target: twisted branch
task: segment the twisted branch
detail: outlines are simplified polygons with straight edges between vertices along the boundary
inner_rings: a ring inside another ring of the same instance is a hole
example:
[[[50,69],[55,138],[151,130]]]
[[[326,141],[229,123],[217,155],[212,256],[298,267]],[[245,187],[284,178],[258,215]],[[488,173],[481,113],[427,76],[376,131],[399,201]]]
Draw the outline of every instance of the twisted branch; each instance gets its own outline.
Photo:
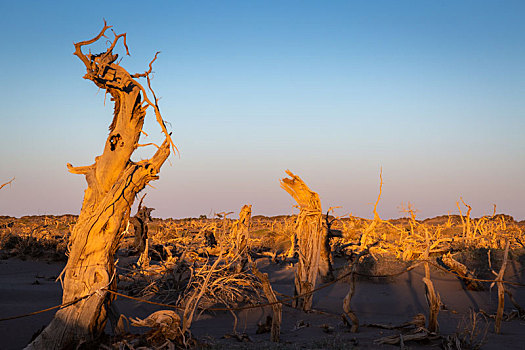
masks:
[[[0,184],[0,189],[1,189],[7,185],[10,185],[15,179],[16,178],[12,178],[11,180],[1,185]]]
[[[82,47],[96,42],[102,37],[106,37],[104,32],[113,27],[108,25],[104,19],[104,26],[97,36],[89,40],[74,43],[75,49],[74,55],[80,58],[85,65],[89,73],[93,73],[94,69],[96,66],[95,59],[101,56],[99,64],[104,65],[111,66],[118,56],[112,54],[112,50],[115,48],[116,44],[120,38],[123,38],[123,43],[126,50],[126,54],[130,55],[126,40],[126,33],[121,34],[117,34],[113,32],[115,37],[111,43],[110,47],[104,53],[97,55],[91,55],[86,56],[82,51]],[[157,101],[157,98],[151,86],[150,77],[152,70],[152,65],[156,60],[160,52],[157,52],[152,60],[149,64],[149,70],[143,73],[139,74],[128,75],[129,81],[140,89],[143,95],[143,99],[147,105],[153,107],[157,121],[161,127],[161,129],[174,152],[175,153],[180,153],[171,138],[170,134],[167,130],[165,123],[160,113]],[[146,91],[143,86],[133,78],[147,77],[148,87],[153,96],[154,102],[150,100]],[[94,80],[94,77],[90,77],[89,74],[84,78]]]

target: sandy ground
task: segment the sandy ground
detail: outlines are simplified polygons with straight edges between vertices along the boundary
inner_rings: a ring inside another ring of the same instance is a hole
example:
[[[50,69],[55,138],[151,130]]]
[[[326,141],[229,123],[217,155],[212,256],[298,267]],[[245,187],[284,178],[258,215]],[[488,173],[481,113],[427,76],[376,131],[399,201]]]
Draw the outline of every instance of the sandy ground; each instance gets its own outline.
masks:
[[[50,263],[34,261],[22,261],[18,259],[0,260],[0,318],[24,314],[57,305],[61,303],[61,290],[60,283],[55,283],[55,279],[60,273],[65,264]],[[28,343],[34,333],[50,322],[55,312],[51,311],[28,317],[0,322],[0,349],[21,349]]]
[[[371,349],[379,348],[392,349],[400,347],[374,344],[374,340],[386,335],[397,334],[397,331],[361,326],[359,333],[351,333],[343,326],[340,316],[343,299],[348,290],[348,284],[339,282],[317,293],[314,298],[314,307],[317,312],[305,313],[284,306],[280,348],[348,348]],[[427,313],[422,280],[423,268],[417,268],[396,278],[371,281],[358,280],[352,306],[363,325],[374,323],[399,325],[409,320],[418,313]],[[60,283],[54,281],[65,264],[13,259],[0,260],[0,318],[27,313],[59,304],[61,299]],[[193,323],[192,332],[203,344],[208,344],[213,348],[277,348],[268,341],[269,334],[255,334],[258,322],[262,322],[270,312],[268,308],[246,311],[237,313],[237,332],[247,334],[252,342],[241,342],[235,339],[222,337],[233,332],[234,318],[231,313],[204,314]],[[497,303],[496,289],[478,292],[465,291],[455,277],[437,270],[432,270],[432,279],[445,307],[439,314],[440,333],[451,334],[457,331],[458,323],[469,313],[469,309],[482,310],[495,314]],[[0,349],[21,349],[28,343],[32,335],[52,319],[54,311],[24,318],[0,322]],[[502,335],[493,334],[494,322],[489,320],[489,329],[483,349],[525,349],[525,321],[516,319],[502,324]],[[269,273],[272,285],[276,291],[289,295],[293,293],[293,266],[269,264],[266,259],[260,259],[259,264],[261,271]],[[116,303],[120,311],[129,317],[144,317],[161,308],[119,298]],[[509,266],[507,279],[525,284],[525,275],[520,266]],[[515,299],[525,307],[525,287],[513,288]],[[411,349],[428,348],[430,344],[407,343]],[[506,312],[512,309],[510,302],[506,302]]]

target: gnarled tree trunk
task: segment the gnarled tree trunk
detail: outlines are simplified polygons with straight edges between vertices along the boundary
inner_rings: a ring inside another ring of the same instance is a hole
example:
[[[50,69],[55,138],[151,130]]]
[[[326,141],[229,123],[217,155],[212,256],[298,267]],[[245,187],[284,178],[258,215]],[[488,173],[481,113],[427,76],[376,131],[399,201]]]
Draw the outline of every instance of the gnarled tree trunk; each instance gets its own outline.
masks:
[[[319,272],[324,276],[328,274],[329,268],[325,256],[321,256],[321,252],[325,239],[326,231],[323,227],[323,221],[321,209],[321,203],[318,194],[310,190],[306,184],[297,176],[287,170],[286,173],[292,178],[285,178],[281,180],[281,187],[287,191],[296,201],[300,207],[300,212],[297,219],[296,226],[296,230],[299,258],[296,268],[295,275],[295,296],[302,295],[306,293],[311,293],[293,300],[293,306],[307,311],[311,309],[313,298],[312,292],[315,288],[317,277]]]
[[[91,342],[103,332],[113,296],[107,291],[116,287],[114,259],[122,234],[126,227],[135,196],[149,181],[158,179],[157,174],[170,152],[171,138],[167,133],[155,99],[154,103],[149,100],[143,87],[134,78],[147,77],[149,86],[149,75],[151,68],[146,73],[131,75],[115,62],[118,56],[112,51],[121,37],[127,50],[125,34],[116,35],[106,52],[95,55],[82,53],[82,47],[93,43],[100,39],[110,27],[104,23],[104,29],[93,39],[75,44],[75,54],[85,65],[87,72],[84,78],[93,81],[98,87],[106,90],[115,102],[114,117],[109,128],[110,132],[102,155],[95,158],[95,163],[89,166],[73,167],[68,163],[69,172],[85,175],[88,184],[79,218],[71,234],[69,258],[63,273],[63,303],[68,305],[59,310],[52,321],[32,343],[28,345],[27,349],[56,349],[73,348],[78,344]],[[129,159],[137,147],[148,106],[153,108],[166,138],[151,159],[145,160],[135,163]]]

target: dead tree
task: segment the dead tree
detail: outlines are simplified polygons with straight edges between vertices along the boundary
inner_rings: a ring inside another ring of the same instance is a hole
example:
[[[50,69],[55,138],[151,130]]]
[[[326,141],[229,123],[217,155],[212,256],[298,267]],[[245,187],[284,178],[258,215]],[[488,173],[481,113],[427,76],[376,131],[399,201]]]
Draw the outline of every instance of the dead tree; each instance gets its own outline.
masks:
[[[152,221],[151,213],[155,208],[148,208],[142,205],[143,196],[139,204],[136,215],[130,218],[129,222],[134,226],[134,245],[140,254],[145,250],[146,244],[148,237],[148,228],[147,223]]]
[[[281,180],[281,187],[287,191],[296,201],[300,207],[300,212],[297,219],[295,228],[297,237],[299,257],[295,272],[295,290],[294,295],[305,295],[293,300],[293,306],[307,311],[311,309],[313,298],[312,292],[315,288],[318,273],[325,277],[328,273],[328,262],[321,257],[321,250],[325,240],[326,232],[323,227],[323,221],[321,209],[321,203],[318,194],[310,190],[306,184],[297,176],[287,170],[286,173],[292,178],[285,178]]]
[[[152,221],[151,212],[155,209],[153,208],[142,207],[142,202],[145,196],[145,194],[141,199],[138,206],[137,212],[135,216],[130,218],[129,222],[134,226],[134,246],[140,254],[137,264],[140,268],[145,269],[149,267],[150,260],[149,255],[148,226],[148,222]]]
[[[334,278],[332,262],[331,249],[330,239],[334,237],[342,237],[342,233],[340,230],[332,229],[332,225],[338,218],[334,218],[330,220],[329,216],[329,212],[339,207],[330,207],[327,211],[326,216],[325,214],[326,233],[324,237],[324,241],[321,250],[321,256],[322,260],[327,262],[328,268],[326,275],[326,280],[333,280]]]
[[[233,243],[233,247],[232,252],[234,256],[242,254],[246,251],[248,239],[250,222],[251,220],[251,205],[244,205],[241,210],[239,216],[239,220],[236,220],[232,225],[230,232],[230,239]]]
[[[85,66],[87,73],[84,78],[90,80],[99,88],[109,93],[115,103],[113,120],[109,127],[109,133],[102,155],[96,157],[93,165],[74,167],[68,164],[70,173],[85,175],[88,184],[79,218],[71,234],[68,262],[61,275],[63,290],[62,303],[68,305],[59,310],[51,322],[27,348],[32,349],[57,349],[74,348],[80,344],[93,342],[103,332],[113,297],[107,290],[116,288],[114,257],[123,233],[128,223],[131,207],[138,192],[142,190],[148,182],[158,179],[158,174],[162,165],[170,154],[171,147],[175,148],[162,119],[155,95],[151,89],[150,81],[153,59],[145,73],[130,75],[117,61],[118,55],[113,53],[116,43],[122,39],[127,55],[126,34],[114,34],[113,40],[108,40],[108,49],[100,54],[83,53],[81,48],[96,42],[103,37],[110,27],[104,21],[104,26],[98,35],[89,40],[75,43],[75,54]],[[152,108],[165,136],[165,140],[150,159],[134,162],[130,158],[137,148],[147,109]],[[136,79],[140,77],[146,77],[153,101],[149,99],[145,89]]]

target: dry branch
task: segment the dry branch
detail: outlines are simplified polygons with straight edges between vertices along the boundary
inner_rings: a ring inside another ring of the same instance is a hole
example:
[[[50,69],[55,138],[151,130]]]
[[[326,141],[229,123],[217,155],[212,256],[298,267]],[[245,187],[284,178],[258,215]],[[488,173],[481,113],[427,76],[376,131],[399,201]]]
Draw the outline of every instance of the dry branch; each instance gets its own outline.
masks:
[[[355,292],[356,280],[356,273],[359,262],[362,258],[370,253],[369,249],[375,246],[380,242],[376,241],[376,242],[367,247],[354,257],[351,266],[351,270],[349,278],[349,291],[346,295],[343,301],[343,310],[342,319],[344,324],[350,327],[351,332],[354,333],[358,331],[359,325],[359,320],[356,314],[352,311],[351,306],[351,300]]]
[[[474,280],[475,278],[474,274],[470,271],[468,269],[465,265],[455,260],[450,252],[443,255],[441,259],[445,265],[457,274],[459,278],[463,281],[467,289],[472,290],[479,291],[484,289],[482,284]]]
[[[439,293],[435,291],[433,283],[430,276],[430,268],[428,262],[425,262],[424,266],[425,268],[425,277],[422,279],[425,285],[425,295],[427,303],[429,307],[429,315],[428,324],[427,328],[430,332],[437,333],[439,329],[438,319],[437,319],[441,306],[441,301]],[[430,239],[428,233],[426,235],[427,248],[423,257],[427,261],[429,257],[430,245]]]
[[[183,314],[182,329],[182,333],[183,335],[190,329],[194,314],[202,297],[206,291],[209,286],[210,279],[212,275],[216,269],[222,257],[222,249],[221,252],[216,260],[207,273],[199,289],[195,289],[190,297],[186,300],[185,305],[185,309]]]
[[[0,184],[0,189],[1,189],[6,186],[11,184],[15,179],[16,178],[12,178],[11,180],[1,185]]]
[[[377,207],[381,197],[382,191],[383,180],[382,175],[382,169],[381,167],[380,174],[380,184],[378,197],[374,205],[374,209],[373,210],[374,214],[374,218],[370,224],[366,229],[361,236],[360,241],[360,245],[364,250],[370,242],[373,240],[370,236],[374,231],[376,227],[381,221],[381,220],[377,211]]]

